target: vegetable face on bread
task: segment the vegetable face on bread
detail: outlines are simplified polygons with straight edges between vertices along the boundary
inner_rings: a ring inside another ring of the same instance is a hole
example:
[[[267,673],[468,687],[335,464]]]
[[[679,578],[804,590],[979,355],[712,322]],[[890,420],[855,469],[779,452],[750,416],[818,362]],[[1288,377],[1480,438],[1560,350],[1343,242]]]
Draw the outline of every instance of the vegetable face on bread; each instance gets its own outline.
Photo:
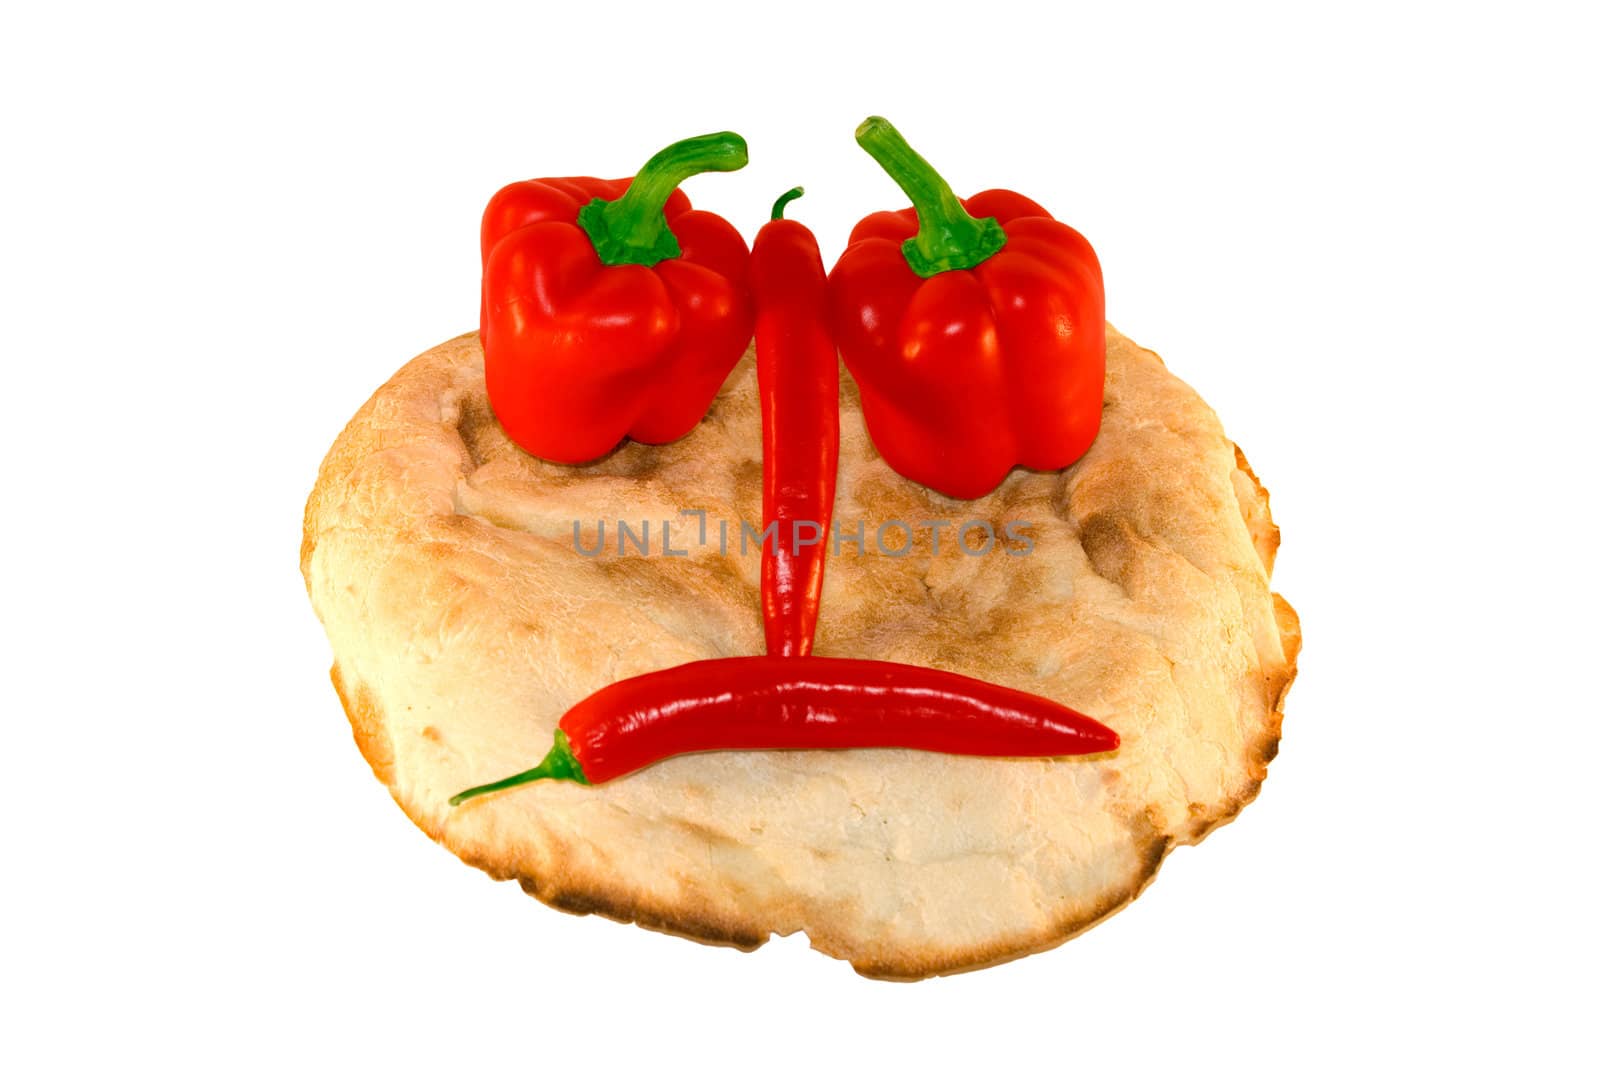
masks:
[[[1055,944],[1137,894],[1172,846],[1197,840],[1255,794],[1273,750],[1299,635],[1292,611],[1267,590],[1275,532],[1259,487],[1203,401],[1101,320],[1098,264],[1039,208],[1018,230],[905,163],[909,148],[870,119],[863,140],[913,196],[912,233],[871,289],[848,269],[825,279],[810,231],[775,214],[750,254],[722,219],[697,232],[676,182],[688,174],[743,165],[743,141],[730,133],[678,143],[630,180],[549,179],[506,187],[485,212],[483,329],[420,355],[383,387],[334,444],[308,504],[301,567],[335,651],[334,679],[363,752],[414,822],[465,859],[547,901],[746,948],[795,929],[867,974],[910,978],[982,965]],[[941,319],[936,294],[1001,284],[1027,320]],[[841,307],[871,329],[840,337]],[[878,377],[889,338],[903,370]],[[839,379],[835,337],[855,378]]]

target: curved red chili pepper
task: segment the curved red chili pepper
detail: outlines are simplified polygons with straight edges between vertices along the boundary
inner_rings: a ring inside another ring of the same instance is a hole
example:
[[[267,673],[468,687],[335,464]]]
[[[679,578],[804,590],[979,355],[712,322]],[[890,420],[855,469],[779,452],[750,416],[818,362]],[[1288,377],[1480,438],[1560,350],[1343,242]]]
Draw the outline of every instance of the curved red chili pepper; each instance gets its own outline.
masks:
[[[761,597],[768,654],[799,657],[810,653],[818,617],[834,497],[839,443],[839,375],[836,349],[826,323],[826,275],[815,238],[802,223],[781,218],[784,205],[804,192],[798,187],[781,196],[753,244],[750,276],[757,309],[755,332],[763,437],[763,547]]]
[[[1111,751],[1121,744],[1116,732],[1095,720],[1042,697],[941,670],[882,661],[822,657],[786,658],[756,656],[697,661],[613,683],[577,703],[561,718],[553,748],[539,766],[503,780],[469,789],[449,799],[451,803],[547,777],[597,785],[675,755],[721,750],[895,747],[990,757],[1051,757]]]
[[[685,435],[704,417],[718,389],[749,344],[754,314],[748,288],[748,250],[740,234],[721,216],[693,209],[677,185],[692,174],[739,169],[748,159],[744,140],[735,133],[720,133],[680,141],[652,157],[634,179],[554,178],[515,183],[494,194],[482,223],[483,278],[480,332],[490,404],[509,437],[525,450],[547,460],[574,464],[600,458],[627,437],[648,444],[664,444]]]

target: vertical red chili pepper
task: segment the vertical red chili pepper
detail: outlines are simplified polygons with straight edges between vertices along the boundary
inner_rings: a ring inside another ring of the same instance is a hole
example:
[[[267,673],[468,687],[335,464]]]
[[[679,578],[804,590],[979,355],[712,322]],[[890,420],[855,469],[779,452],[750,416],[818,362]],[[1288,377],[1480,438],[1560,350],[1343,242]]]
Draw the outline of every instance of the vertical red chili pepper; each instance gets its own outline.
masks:
[[[763,435],[763,528],[767,533],[762,558],[761,595],[768,654],[801,657],[810,652],[818,616],[834,496],[839,442],[838,356],[827,323],[826,275],[815,238],[803,224],[782,218],[784,205],[803,193],[799,186],[780,197],[753,245],[751,268],[752,287],[757,307],[755,333]]]

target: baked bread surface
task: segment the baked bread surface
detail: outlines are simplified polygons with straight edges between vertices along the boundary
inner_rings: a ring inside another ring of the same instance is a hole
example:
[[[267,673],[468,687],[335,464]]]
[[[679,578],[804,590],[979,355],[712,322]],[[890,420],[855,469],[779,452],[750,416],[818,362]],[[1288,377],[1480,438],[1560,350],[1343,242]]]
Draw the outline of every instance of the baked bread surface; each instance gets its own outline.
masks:
[[[694,659],[762,653],[758,549],[740,550],[740,522],[760,526],[761,438],[753,357],[740,362],[700,427],[668,447],[629,445],[580,468],[543,463],[504,437],[488,406],[476,333],[450,340],[409,362],[359,410],[326,457],[306,509],[301,571],[334,650],[333,678],[363,755],[413,822],[464,860],[555,906],[745,948],[803,929],[813,946],[872,976],[914,978],[983,966],[1058,944],[1136,897],[1174,846],[1196,842],[1255,796],[1278,745],[1282,703],[1299,649],[1298,619],[1268,583],[1278,538],[1264,491],[1208,406],[1153,355],[1109,328],[1104,427],[1088,455],[1063,473],[1013,472],[993,495],[955,502],[901,479],[878,458],[865,431],[853,382],[843,374],[836,528],[846,536],[828,562],[815,653],[924,664],[1043,694],[1109,723],[1124,741],[1115,755],[1051,760],[982,759],[903,750],[728,752],[678,757],[598,787],[544,781],[450,808],[448,796],[536,764],[566,708],[606,683]],[[649,554],[636,540],[649,520]],[[635,535],[619,543],[618,519]]]

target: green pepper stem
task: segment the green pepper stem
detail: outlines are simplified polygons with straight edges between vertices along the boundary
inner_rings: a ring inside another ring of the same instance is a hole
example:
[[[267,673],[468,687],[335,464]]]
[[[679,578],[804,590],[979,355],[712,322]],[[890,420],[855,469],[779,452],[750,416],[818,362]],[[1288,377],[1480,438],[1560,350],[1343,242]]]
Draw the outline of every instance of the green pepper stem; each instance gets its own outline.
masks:
[[[746,140],[734,132],[722,132],[680,140],[657,153],[639,170],[622,197],[611,201],[597,198],[581,208],[577,221],[590,238],[602,262],[608,265],[637,264],[647,266],[681,255],[681,247],[666,222],[662,209],[672,193],[686,178],[705,172],[738,170],[749,162]]]
[[[804,194],[804,189],[800,186],[796,186],[783,194],[776,200],[772,208],[771,220],[779,220],[783,218],[783,212],[786,205]]]
[[[538,766],[501,780],[468,789],[450,798],[449,803],[453,808],[468,799],[541,779],[569,780],[585,785],[590,784],[579,761],[572,751],[569,738],[559,727],[554,733],[554,744],[549,752]]]
[[[911,199],[919,221],[919,232],[901,247],[908,264],[919,277],[928,278],[943,271],[974,268],[1004,247],[1006,236],[995,218],[975,218],[966,211],[950,187],[938,172],[906,142],[898,130],[883,117],[873,116],[865,120],[855,131],[856,139]]]

